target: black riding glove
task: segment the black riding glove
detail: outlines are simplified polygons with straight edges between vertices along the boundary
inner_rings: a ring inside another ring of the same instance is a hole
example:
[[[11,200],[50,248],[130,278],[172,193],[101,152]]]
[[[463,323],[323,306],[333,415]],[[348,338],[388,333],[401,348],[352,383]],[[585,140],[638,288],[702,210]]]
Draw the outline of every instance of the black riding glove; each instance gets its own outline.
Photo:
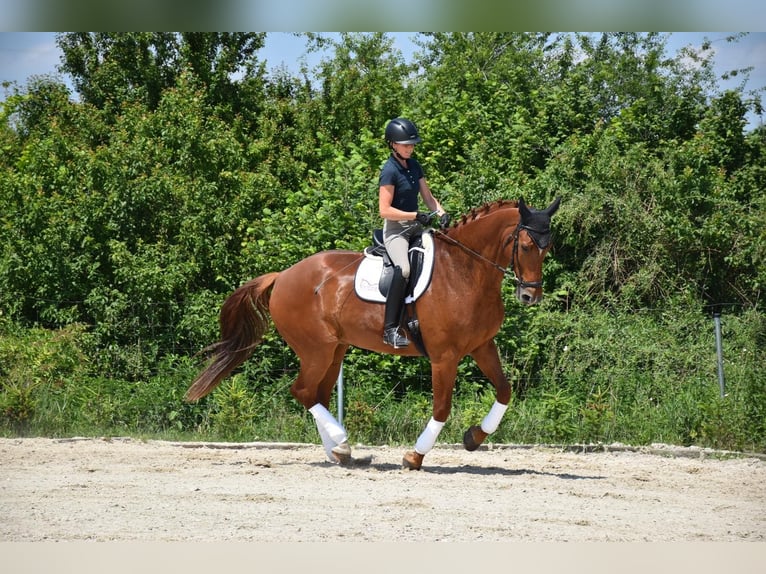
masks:
[[[415,219],[424,226],[430,226],[433,216],[431,214],[423,212],[418,212]]]
[[[449,214],[445,213],[443,213],[440,218],[439,221],[439,225],[441,229],[442,229],[446,228],[449,224],[450,220],[450,218]]]

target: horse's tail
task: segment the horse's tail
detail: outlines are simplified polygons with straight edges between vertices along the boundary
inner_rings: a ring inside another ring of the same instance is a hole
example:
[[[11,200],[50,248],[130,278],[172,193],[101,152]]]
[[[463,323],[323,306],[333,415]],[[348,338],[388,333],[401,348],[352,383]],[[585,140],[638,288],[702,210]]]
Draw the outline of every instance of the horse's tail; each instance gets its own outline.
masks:
[[[196,401],[209,393],[228,375],[251,356],[256,346],[260,343],[269,323],[268,305],[272,287],[279,273],[269,273],[248,281],[233,292],[226,300],[222,306],[219,317],[221,340],[203,350],[213,355],[213,361],[197,377],[186,393],[185,401]]]

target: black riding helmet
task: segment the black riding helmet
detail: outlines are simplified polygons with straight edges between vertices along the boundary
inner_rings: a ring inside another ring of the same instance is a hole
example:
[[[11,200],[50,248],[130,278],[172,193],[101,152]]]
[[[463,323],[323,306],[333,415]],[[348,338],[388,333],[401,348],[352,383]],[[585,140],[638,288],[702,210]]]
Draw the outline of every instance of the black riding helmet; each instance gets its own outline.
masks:
[[[388,143],[409,144],[420,144],[422,140],[419,135],[417,128],[413,122],[405,118],[395,118],[388,123],[385,130],[385,138]]]

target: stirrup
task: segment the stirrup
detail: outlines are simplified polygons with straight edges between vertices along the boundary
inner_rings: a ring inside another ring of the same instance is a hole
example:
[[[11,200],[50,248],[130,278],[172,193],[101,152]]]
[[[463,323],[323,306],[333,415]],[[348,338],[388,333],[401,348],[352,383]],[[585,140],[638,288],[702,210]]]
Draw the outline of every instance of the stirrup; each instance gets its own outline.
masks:
[[[391,345],[395,348],[405,347],[409,345],[409,340],[405,337],[400,334],[397,328],[393,328],[385,329],[383,339],[385,344]]]

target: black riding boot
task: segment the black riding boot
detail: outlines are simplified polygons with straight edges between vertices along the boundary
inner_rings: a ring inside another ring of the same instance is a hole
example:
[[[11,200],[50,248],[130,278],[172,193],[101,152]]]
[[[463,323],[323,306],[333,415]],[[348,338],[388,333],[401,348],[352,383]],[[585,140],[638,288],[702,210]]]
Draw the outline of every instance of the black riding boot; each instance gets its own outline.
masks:
[[[385,305],[384,326],[384,335],[383,339],[385,343],[396,348],[405,347],[409,345],[408,339],[399,333],[399,326],[401,318],[407,280],[402,276],[400,267],[394,266],[394,272]]]

